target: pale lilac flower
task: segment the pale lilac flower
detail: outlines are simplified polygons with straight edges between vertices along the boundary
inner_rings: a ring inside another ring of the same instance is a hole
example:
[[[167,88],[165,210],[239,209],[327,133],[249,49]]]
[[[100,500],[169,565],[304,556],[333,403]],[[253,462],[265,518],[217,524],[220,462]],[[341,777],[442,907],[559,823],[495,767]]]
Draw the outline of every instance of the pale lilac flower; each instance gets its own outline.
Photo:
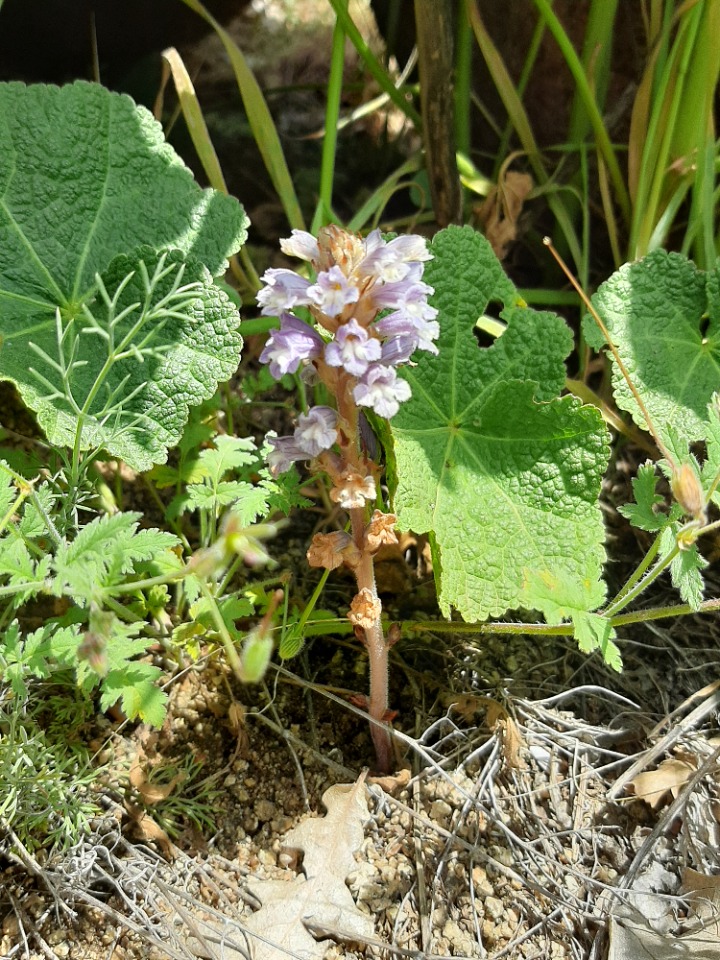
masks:
[[[432,260],[433,256],[428,249],[425,238],[419,235],[409,234],[398,236],[388,242],[387,247],[392,251],[395,256],[404,261],[409,262],[413,261],[418,262],[422,262]]]
[[[421,281],[415,280],[403,280],[376,286],[372,290],[373,303],[380,309],[401,310],[414,316],[421,315],[427,319],[434,319],[438,311],[427,303],[428,296],[434,292],[434,288]]]
[[[353,391],[353,396],[358,405],[371,407],[377,415],[389,419],[397,413],[400,403],[408,399],[411,395],[410,387],[406,381],[398,378],[394,369],[380,364],[373,364],[368,369],[362,379],[355,387]]]
[[[337,412],[328,406],[317,406],[310,409],[307,415],[299,415],[294,437],[298,444],[306,452],[306,456],[314,457],[333,446],[337,439]]]
[[[325,341],[311,326],[289,313],[283,313],[280,318],[281,324],[279,329],[273,331],[259,358],[261,363],[269,364],[270,373],[277,380],[287,373],[295,373],[303,360],[321,357]]]
[[[346,323],[340,326],[336,332],[334,340],[325,345],[325,362],[334,367],[342,367],[353,376],[360,376],[364,374],[371,362],[379,360],[381,355],[381,345],[379,340],[369,336],[366,330],[355,319],[351,319]]]
[[[298,443],[293,436],[269,438],[269,441],[272,445],[272,449],[267,456],[267,463],[273,476],[286,472],[294,462],[308,459],[308,454]]]
[[[422,262],[432,258],[422,237],[415,235],[400,236],[388,242],[383,241],[379,229],[370,233],[366,240],[366,255],[359,267],[360,275],[371,276],[384,283],[401,281],[410,278],[418,281],[422,275]]]
[[[320,253],[317,240],[314,236],[306,231],[293,229],[290,238],[280,240],[280,245],[281,249],[286,255],[295,257],[310,262],[319,259]]]
[[[334,317],[340,314],[348,304],[356,303],[359,298],[359,289],[350,283],[339,266],[333,266],[328,270],[320,273],[315,284],[309,287],[307,293],[313,303],[328,317]]]
[[[408,361],[418,346],[418,338],[413,331],[412,335],[393,336],[382,344],[381,358],[381,363],[385,366],[397,366]]]
[[[409,315],[401,311],[396,311],[376,321],[374,328],[385,337],[400,337],[413,339],[414,345],[413,350],[420,349],[436,354],[438,350],[433,341],[437,339],[440,333],[439,324],[435,321]]]
[[[262,315],[277,316],[284,311],[289,310],[298,305],[308,305],[311,301],[307,293],[311,283],[291,270],[271,268],[266,271],[261,279],[266,284],[257,295],[257,302],[261,307]]]

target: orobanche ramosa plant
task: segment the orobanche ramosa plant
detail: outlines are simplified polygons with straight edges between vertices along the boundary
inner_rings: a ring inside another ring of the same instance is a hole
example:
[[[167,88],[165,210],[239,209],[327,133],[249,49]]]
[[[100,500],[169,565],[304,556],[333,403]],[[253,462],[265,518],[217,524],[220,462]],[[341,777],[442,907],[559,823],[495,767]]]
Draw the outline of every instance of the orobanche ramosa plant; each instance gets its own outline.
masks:
[[[264,314],[280,315],[280,328],[273,332],[260,358],[276,379],[304,367],[334,400],[334,407],[318,404],[299,416],[293,436],[275,438],[268,462],[275,474],[285,472],[293,462],[311,460],[311,469],[328,477],[331,499],[350,515],[350,532],[316,533],[307,554],[310,565],[333,570],[345,564],[355,574],[358,590],[350,605],[349,619],[368,652],[370,668],[369,716],[380,769],[388,770],[393,762],[388,732],[380,724],[388,719],[388,648],[398,637],[396,629],[385,635],[374,573],[374,556],[382,545],[398,543],[394,531],[397,517],[376,507],[382,504],[379,486],[381,469],[373,436],[363,411],[370,410],[378,417],[390,420],[412,393],[408,383],[396,373],[419,349],[437,355],[437,310],[426,301],[433,289],[422,281],[424,262],[431,258],[420,236],[404,235],[386,242],[376,229],[364,240],[334,226],[321,229],[317,239],[305,231],[294,230],[291,238],[280,243],[284,253],[310,263],[316,275],[314,282],[288,269],[268,269],[258,299]],[[310,313],[310,324],[290,311],[301,307]]]
[[[417,236],[386,239],[375,230],[364,240],[331,226],[316,237],[297,231],[281,245],[285,253],[306,261],[313,274],[305,277],[283,268],[267,271],[259,300],[263,313],[281,318],[261,357],[276,378],[300,369],[323,402],[299,415],[293,435],[273,439],[269,461],[275,474],[290,470],[295,461],[308,461],[311,472],[328,478],[331,499],[350,513],[349,530],[315,535],[308,552],[309,563],[332,570],[344,564],[354,572],[358,588],[348,615],[371,660],[369,710],[380,769],[391,765],[390,742],[380,723],[390,716],[387,688],[387,651],[402,633],[402,624],[384,628],[373,576],[373,555],[381,543],[394,542],[393,527],[429,534],[440,608],[448,617],[455,609],[475,632],[575,635],[583,652],[599,651],[611,668],[622,668],[616,628],[630,621],[712,608],[714,601],[703,602],[698,536],[716,526],[707,520],[708,503],[717,502],[720,471],[720,424],[713,396],[719,347],[712,333],[717,274],[704,276],[684,258],[658,253],[622,270],[598,291],[586,335],[599,347],[608,345],[618,375],[614,384],[619,403],[658,441],[659,465],[670,479],[675,504],[663,510],[651,462],[642,467],[634,486],[638,503],[622,510],[632,523],[659,534],[632,578],[609,603],[601,576],[606,553],[598,494],[610,454],[609,433],[598,407],[561,395],[565,382],[564,361],[573,347],[570,329],[559,316],[527,307],[484,238],[471,229],[451,227],[437,234],[427,248]],[[676,607],[620,613],[667,568],[685,603]],[[490,347],[481,349],[472,331],[490,304],[499,305],[504,332]],[[547,624],[485,622],[518,607],[542,612]],[[705,439],[708,458],[702,468],[688,445]],[[384,452],[386,484],[382,485],[380,461]]]

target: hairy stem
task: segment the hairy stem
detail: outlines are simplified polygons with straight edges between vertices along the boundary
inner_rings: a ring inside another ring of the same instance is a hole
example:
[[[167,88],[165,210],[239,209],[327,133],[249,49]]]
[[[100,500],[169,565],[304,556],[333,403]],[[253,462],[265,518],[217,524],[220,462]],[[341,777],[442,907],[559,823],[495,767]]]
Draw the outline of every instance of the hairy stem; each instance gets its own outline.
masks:
[[[371,626],[363,628],[364,640],[369,660],[369,685],[368,712],[371,719],[371,734],[376,752],[378,770],[382,773],[391,772],[393,764],[393,754],[390,734],[384,725],[389,707],[388,690],[388,648],[381,621],[381,602],[377,593],[374,570],[374,558],[365,541],[368,508],[364,506],[349,509],[353,538],[362,558],[354,570],[359,594],[364,590],[368,591],[366,595],[377,615]],[[346,434],[339,444],[346,463],[364,474],[363,459],[360,444],[359,411],[351,393],[352,381],[346,374],[340,374],[335,385],[338,409]],[[318,364],[321,376],[328,373],[323,364]]]
[[[388,648],[381,621],[381,605],[377,592],[374,571],[374,559],[364,543],[365,523],[365,508],[356,508],[349,511],[351,516],[353,537],[362,554],[362,560],[355,569],[358,591],[367,590],[378,612],[376,618],[371,626],[364,629],[366,647],[369,660],[369,688],[368,711],[371,721],[371,734],[376,751],[378,770],[382,773],[392,772],[393,755],[390,735],[386,727],[378,724],[384,724],[389,707],[388,688]]]

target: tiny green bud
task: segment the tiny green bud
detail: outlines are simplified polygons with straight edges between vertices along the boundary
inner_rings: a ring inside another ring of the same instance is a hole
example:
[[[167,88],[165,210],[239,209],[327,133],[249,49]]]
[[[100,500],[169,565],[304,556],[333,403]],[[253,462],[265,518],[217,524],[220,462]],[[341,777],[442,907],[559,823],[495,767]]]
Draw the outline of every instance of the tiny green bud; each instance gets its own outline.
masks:
[[[260,629],[251,632],[246,639],[241,656],[241,669],[243,682],[256,683],[262,680],[266,672],[272,654],[273,646],[273,638]]]

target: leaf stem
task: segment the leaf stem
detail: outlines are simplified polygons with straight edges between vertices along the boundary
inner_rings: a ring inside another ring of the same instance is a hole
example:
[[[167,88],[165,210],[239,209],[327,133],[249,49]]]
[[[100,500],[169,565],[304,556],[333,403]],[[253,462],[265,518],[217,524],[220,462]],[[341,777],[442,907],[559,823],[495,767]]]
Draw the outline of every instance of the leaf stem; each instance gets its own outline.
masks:
[[[657,555],[661,542],[661,536],[659,532],[655,539],[643,558],[633,573],[614,598],[607,606],[606,611],[613,610],[615,607],[627,594],[641,578]]]

